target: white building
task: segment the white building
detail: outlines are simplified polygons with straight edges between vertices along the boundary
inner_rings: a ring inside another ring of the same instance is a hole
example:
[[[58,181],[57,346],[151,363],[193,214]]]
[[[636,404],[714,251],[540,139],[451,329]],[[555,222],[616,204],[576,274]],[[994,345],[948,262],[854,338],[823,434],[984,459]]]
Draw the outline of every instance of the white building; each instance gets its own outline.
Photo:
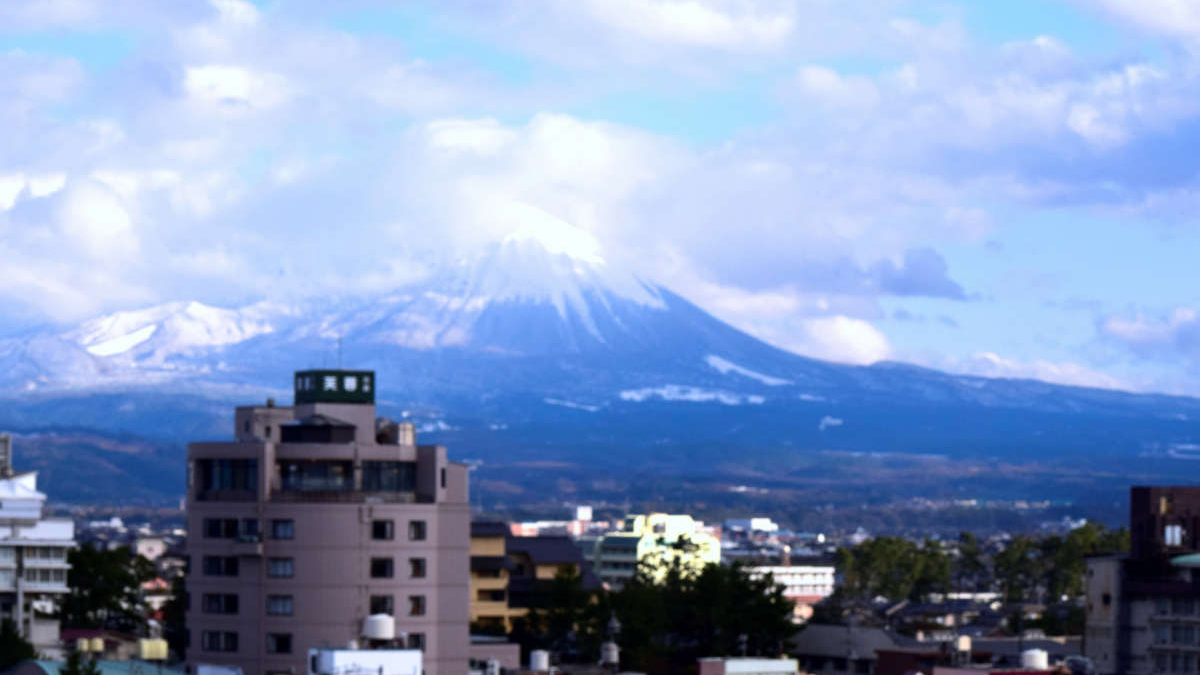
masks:
[[[795,603],[794,619],[798,624],[805,621],[812,616],[812,606],[834,593],[836,568],[831,565],[791,565],[787,566],[757,566],[748,568],[749,574],[756,579],[770,575],[776,583],[784,587],[783,595]]]
[[[37,490],[37,472],[17,474],[12,467],[12,441],[9,435],[0,435],[0,618],[12,619],[21,632],[46,659],[62,658],[59,621],[56,617],[59,601],[67,592],[67,551],[74,547],[74,523],[68,519],[44,519],[41,512],[47,496]]]

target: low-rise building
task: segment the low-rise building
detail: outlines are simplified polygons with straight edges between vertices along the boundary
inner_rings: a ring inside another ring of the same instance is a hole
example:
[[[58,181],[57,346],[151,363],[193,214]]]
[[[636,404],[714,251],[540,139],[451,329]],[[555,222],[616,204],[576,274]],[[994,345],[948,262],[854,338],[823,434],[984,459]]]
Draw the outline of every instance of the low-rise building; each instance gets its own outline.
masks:
[[[0,619],[12,619],[21,633],[42,655],[52,658],[61,657],[59,603],[68,592],[67,575],[69,568],[67,553],[74,545],[74,525],[71,520],[42,518],[46,495],[37,490],[37,472],[17,473],[13,468],[13,447],[11,435],[0,434]]]
[[[833,594],[835,585],[836,568],[832,565],[808,564],[780,566],[757,566],[748,568],[749,574],[756,579],[770,575],[774,582],[784,587],[783,595],[795,604],[793,619],[796,623],[803,623],[812,617],[814,605]]]
[[[621,530],[605,534],[596,541],[592,555],[593,569],[602,582],[612,589],[618,589],[635,576],[639,565],[651,569],[661,577],[667,567],[677,562],[686,569],[697,571],[706,565],[720,563],[721,548],[720,541],[689,515],[674,515],[662,513],[653,513],[646,515],[628,515],[622,525]]]

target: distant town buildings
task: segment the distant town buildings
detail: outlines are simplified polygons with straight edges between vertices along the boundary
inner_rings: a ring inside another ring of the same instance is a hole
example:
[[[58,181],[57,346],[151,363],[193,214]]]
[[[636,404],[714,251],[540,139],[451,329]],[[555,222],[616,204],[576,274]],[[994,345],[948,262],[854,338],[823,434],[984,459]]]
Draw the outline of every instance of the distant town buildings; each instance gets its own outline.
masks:
[[[310,370],[295,373],[293,408],[267,405],[236,408],[233,442],[193,443],[188,448],[188,519],[189,663],[239,666],[246,674],[307,673],[309,648],[342,647],[365,637],[369,616],[384,615],[394,618],[395,643],[423,652],[422,666],[426,675],[460,675],[468,669],[469,508],[466,466],[448,460],[444,446],[417,445],[413,425],[376,418],[374,372],[347,370]]]
[[[578,546],[568,537],[560,535],[526,536],[511,536],[507,523],[480,521],[471,524],[471,561],[470,618],[473,629],[496,633],[507,633],[513,629],[513,620],[526,615],[532,607],[548,607],[551,588],[555,576],[563,571],[580,575],[583,588],[590,591],[598,589],[600,584]]]
[[[1130,495],[1131,553],[1091,558],[1087,561],[1085,655],[1092,659],[1099,675],[1188,672],[1200,671],[1200,487],[1132,487]]]
[[[831,564],[799,564],[791,565],[756,566],[748,568],[748,572],[755,578],[770,576],[775,583],[784,586],[783,594],[795,604],[794,619],[798,624],[807,621],[813,615],[813,606],[833,594],[835,585],[836,568]]]
[[[708,563],[720,563],[721,551],[720,540],[689,515],[673,515],[662,513],[654,513],[646,515],[628,515],[619,530],[605,534],[595,541],[591,554],[594,569],[600,580],[613,589],[619,589],[634,576],[639,565],[646,566],[662,574],[668,566],[677,562],[686,569],[698,570]]]
[[[25,638],[46,658],[60,658],[62,654],[58,614],[61,598],[68,593],[67,578],[68,569],[67,552],[74,547],[74,525],[71,520],[42,518],[46,495],[37,489],[37,472],[18,473],[14,469],[12,436],[0,433],[0,619],[11,619]]]

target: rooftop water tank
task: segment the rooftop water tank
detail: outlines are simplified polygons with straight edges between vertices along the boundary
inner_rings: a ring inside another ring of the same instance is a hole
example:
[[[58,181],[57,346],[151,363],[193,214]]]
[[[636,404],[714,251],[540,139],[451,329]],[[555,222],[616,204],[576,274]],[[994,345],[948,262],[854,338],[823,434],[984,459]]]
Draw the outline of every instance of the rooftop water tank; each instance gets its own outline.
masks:
[[[362,634],[364,638],[372,640],[393,640],[395,637],[395,622],[392,616],[385,614],[374,614],[367,617],[364,622]]]
[[[1048,670],[1048,652],[1040,649],[1029,649],[1022,652],[1021,657],[1021,662],[1022,668],[1032,670]]]
[[[537,672],[549,672],[549,652],[545,650],[532,650],[530,653],[530,670]]]

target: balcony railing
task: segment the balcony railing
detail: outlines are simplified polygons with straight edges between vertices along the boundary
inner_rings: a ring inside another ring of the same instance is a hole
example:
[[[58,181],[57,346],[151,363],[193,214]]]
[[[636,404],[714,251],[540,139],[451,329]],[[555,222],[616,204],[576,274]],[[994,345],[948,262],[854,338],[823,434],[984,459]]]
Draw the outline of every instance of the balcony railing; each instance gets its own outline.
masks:
[[[257,493],[251,490],[210,490],[208,491],[197,491],[196,496],[197,501],[241,502],[253,502],[257,500]]]
[[[337,491],[310,491],[272,490],[271,495],[271,500],[276,502],[309,503],[430,503],[434,500],[424,496],[409,492],[382,492],[353,490]]]

